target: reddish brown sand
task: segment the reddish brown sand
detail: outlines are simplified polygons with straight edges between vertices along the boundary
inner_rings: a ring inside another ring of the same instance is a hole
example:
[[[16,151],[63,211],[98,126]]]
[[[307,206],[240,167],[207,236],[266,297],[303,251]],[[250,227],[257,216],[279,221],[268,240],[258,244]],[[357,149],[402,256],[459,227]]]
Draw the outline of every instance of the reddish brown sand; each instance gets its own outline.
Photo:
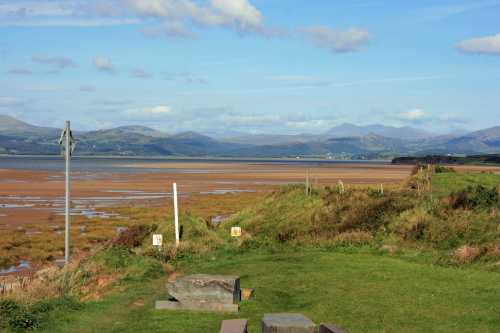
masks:
[[[179,169],[182,172],[134,173],[97,173],[89,177],[80,173],[73,174],[72,189],[72,200],[96,198],[95,202],[100,203],[99,198],[121,200],[112,204],[138,205],[169,200],[172,182],[177,182],[180,193],[186,196],[193,193],[210,194],[219,194],[228,191],[256,191],[269,189],[283,184],[305,182],[306,167],[282,164],[216,163],[178,163],[174,162],[138,165],[132,167]],[[45,223],[53,217],[54,200],[59,199],[59,209],[64,193],[64,183],[63,174],[37,171],[0,170],[0,204],[9,205],[0,209],[0,225],[14,225],[38,223]],[[411,167],[407,166],[378,165],[373,164],[342,164],[338,165],[309,167],[310,182],[323,185],[336,184],[340,179],[346,184],[364,184],[397,183],[409,175]],[[152,195],[151,199],[144,198]],[[133,197],[144,197],[138,199]]]

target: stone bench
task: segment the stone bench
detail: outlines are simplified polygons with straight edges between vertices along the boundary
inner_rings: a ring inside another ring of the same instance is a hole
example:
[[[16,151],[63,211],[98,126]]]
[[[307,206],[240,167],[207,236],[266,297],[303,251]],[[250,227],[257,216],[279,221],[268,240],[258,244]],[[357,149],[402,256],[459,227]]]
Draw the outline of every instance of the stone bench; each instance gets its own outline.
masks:
[[[281,313],[279,314],[266,314],[262,320],[262,333],[314,333],[316,325],[309,319],[301,314],[289,313]]]
[[[155,309],[170,310],[186,310],[203,311],[226,312],[238,312],[240,299],[241,299],[240,280],[238,276],[209,275],[205,274],[196,274],[179,278],[174,282],[167,284],[168,293],[176,300],[162,301],[156,301]]]
[[[346,331],[342,330],[331,324],[326,324],[322,323],[319,328],[319,333],[347,333]]]
[[[244,319],[237,319],[233,320],[226,320],[222,321],[221,330],[220,328],[220,333],[247,333],[247,328],[248,320]]]
[[[195,301],[212,302],[228,304],[236,304],[240,302],[240,279],[236,276],[213,275],[201,274],[196,274],[179,278],[173,283],[167,284],[167,289],[170,295],[180,302],[187,301]]]

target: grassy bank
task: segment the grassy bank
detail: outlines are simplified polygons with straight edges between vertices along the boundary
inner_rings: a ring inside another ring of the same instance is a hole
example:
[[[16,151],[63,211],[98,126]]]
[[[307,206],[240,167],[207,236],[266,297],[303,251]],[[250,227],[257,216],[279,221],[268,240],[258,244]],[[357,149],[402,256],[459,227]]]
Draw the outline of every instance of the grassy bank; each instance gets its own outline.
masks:
[[[242,286],[257,288],[254,299],[242,303],[238,318],[250,318],[250,332],[260,332],[260,320],[264,313],[289,311],[304,313],[316,322],[329,321],[334,322],[351,332],[474,332],[497,332],[500,327],[500,317],[497,311],[500,306],[500,274],[475,270],[447,268],[411,263],[395,258],[391,258],[369,253],[351,253],[316,251],[265,253],[252,251],[248,253],[230,255],[217,253],[209,257],[181,261],[179,265],[187,272],[197,272],[237,274],[242,277]],[[79,311],[55,310],[42,327],[42,331],[55,332],[217,332],[221,320],[236,317],[230,315],[159,311],[152,309],[155,300],[167,298],[163,284],[164,279],[156,279],[149,282],[128,282],[119,284],[122,290],[101,301],[88,302]]]
[[[422,169],[400,187],[387,189],[352,187],[317,187],[307,196],[302,185],[286,186],[234,214],[219,225],[211,224],[208,216],[186,211],[182,215],[182,243],[179,249],[174,248],[173,222],[161,220],[152,210],[134,210],[129,213],[140,222],[91,256],[62,272],[56,270],[39,289],[28,287],[13,298],[20,307],[0,324],[9,331],[23,326],[23,319],[36,321],[32,327],[49,332],[217,332],[221,320],[232,316],[214,314],[154,311],[154,300],[168,298],[164,286],[165,276],[171,272],[233,274],[241,276],[242,286],[256,288],[255,298],[242,303],[240,317],[251,319],[250,332],[259,332],[259,319],[267,312],[302,312],[317,322],[331,321],[352,332],[499,332],[500,328],[500,214],[499,175],[478,173],[464,174],[444,169],[432,174]],[[166,244],[161,251],[151,246],[151,233],[162,233]],[[237,239],[230,237],[230,228],[236,225],[243,227],[243,236]],[[76,301],[73,307],[59,306],[69,299]],[[40,310],[38,299],[53,304]]]

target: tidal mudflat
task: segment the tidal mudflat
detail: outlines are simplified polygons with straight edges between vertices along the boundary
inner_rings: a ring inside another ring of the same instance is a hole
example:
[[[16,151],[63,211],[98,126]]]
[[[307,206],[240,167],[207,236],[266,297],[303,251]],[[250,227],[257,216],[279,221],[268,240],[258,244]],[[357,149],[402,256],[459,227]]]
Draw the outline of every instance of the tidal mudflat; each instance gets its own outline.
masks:
[[[283,161],[210,161],[145,160],[99,159],[94,163],[90,160],[75,161],[75,170],[72,174],[72,243],[76,253],[84,253],[96,245],[111,239],[121,230],[134,224],[149,221],[168,223],[172,214],[171,185],[176,181],[180,192],[180,214],[194,214],[208,221],[226,217],[257,201],[268,192],[288,183],[304,183],[307,171],[312,185],[319,186],[336,185],[340,180],[348,186],[379,185],[399,184],[411,173],[411,166],[398,166],[385,163],[331,163]],[[47,161],[32,161],[28,157],[14,163],[0,164],[0,266],[9,268],[27,260],[33,266],[60,258],[63,252],[64,224],[64,174],[58,168],[62,161],[52,158]],[[489,168],[483,169],[500,173],[500,168]]]

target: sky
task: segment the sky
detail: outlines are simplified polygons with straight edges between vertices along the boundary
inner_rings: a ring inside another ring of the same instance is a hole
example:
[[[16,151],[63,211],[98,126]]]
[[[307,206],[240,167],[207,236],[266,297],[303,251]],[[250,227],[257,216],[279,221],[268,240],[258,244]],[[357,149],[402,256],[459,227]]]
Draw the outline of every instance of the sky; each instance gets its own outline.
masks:
[[[37,125],[62,127],[65,120],[71,120],[73,128],[84,130],[102,129],[125,125],[143,125],[167,132],[196,131],[209,134],[226,135],[242,133],[294,134],[305,133],[320,134],[339,124],[350,123],[358,125],[378,124],[415,127],[437,133],[472,130],[500,125],[500,0],[438,0],[392,1],[370,0],[104,0],[97,1],[58,0],[0,0],[0,114],[7,114]]]

